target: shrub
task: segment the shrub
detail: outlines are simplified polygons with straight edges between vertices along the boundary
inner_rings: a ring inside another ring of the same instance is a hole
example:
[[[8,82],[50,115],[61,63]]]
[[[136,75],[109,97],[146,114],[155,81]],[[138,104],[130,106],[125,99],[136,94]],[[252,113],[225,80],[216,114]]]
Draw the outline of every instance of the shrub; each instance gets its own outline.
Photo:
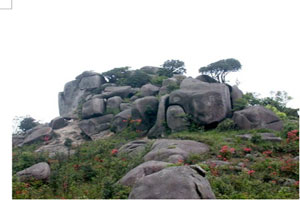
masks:
[[[237,128],[233,120],[231,119],[225,119],[225,120],[218,124],[217,128],[215,128],[219,131],[223,131],[234,130]]]
[[[163,76],[156,76],[158,75],[154,76],[151,78],[151,82],[152,84],[157,86],[160,87],[162,86],[163,79],[164,80],[168,78],[169,77]]]

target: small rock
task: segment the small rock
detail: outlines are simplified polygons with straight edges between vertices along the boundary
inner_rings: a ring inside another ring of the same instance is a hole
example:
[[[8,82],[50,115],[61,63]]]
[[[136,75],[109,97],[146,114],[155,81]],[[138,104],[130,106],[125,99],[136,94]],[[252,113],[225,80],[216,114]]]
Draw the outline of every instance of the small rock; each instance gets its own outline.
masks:
[[[50,174],[50,167],[47,162],[43,162],[36,164],[19,172],[17,172],[17,175],[20,179],[20,181],[26,181],[31,179],[32,178],[39,180],[44,180],[49,178]]]

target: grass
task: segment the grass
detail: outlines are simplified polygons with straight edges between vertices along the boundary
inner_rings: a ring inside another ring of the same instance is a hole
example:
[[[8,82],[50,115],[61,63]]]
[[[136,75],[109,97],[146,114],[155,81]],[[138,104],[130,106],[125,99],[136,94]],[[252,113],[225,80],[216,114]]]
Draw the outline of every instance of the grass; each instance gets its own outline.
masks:
[[[234,136],[238,134],[265,132],[270,132],[270,130],[253,130],[249,131],[241,130],[235,130],[219,131],[215,129],[208,131],[199,130],[197,131],[186,131],[168,135],[168,138],[193,140],[210,145],[210,151],[205,154],[191,154],[188,159],[183,162],[173,165],[197,164],[207,171],[207,177],[217,198],[224,199],[264,198],[291,199],[298,199],[299,185],[299,162],[293,158],[299,155],[299,140],[292,136],[284,132],[275,132],[276,135],[284,137],[282,143],[277,143],[267,142],[259,140],[246,141]],[[143,157],[149,150],[149,146],[144,152],[137,156],[133,157],[126,155],[116,155],[112,153],[114,149],[117,149],[127,142],[140,138],[137,133],[126,129],[124,133],[118,134],[107,139],[88,142],[75,149],[77,152],[69,157],[62,155],[57,155],[53,158],[49,158],[47,154],[35,153],[34,150],[39,144],[21,147],[13,149],[13,198],[53,198],[57,199],[64,198],[87,198],[91,199],[124,198],[128,198],[131,188],[120,185],[117,183],[127,172],[143,162]],[[40,181],[34,180],[25,182],[19,182],[16,177],[15,173],[41,161],[45,161],[49,163],[51,167],[51,175],[49,181]],[[229,162],[229,165],[217,165],[203,162],[208,160],[220,160]]]

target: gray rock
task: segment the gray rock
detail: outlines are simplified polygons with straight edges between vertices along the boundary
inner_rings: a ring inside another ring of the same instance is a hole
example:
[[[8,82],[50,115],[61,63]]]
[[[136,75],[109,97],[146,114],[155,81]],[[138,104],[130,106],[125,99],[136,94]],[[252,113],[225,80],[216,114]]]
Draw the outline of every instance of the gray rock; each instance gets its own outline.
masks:
[[[85,91],[86,90],[80,90],[78,84],[79,86],[79,80],[75,80],[65,84],[64,91],[59,93],[59,115],[65,118],[72,118],[77,119],[78,117],[76,113],[76,112],[78,105],[82,99],[84,99],[86,94]]]
[[[98,115],[103,115],[105,111],[105,104],[103,99],[95,98],[92,99],[84,103],[82,107],[82,117],[86,119],[91,117],[100,116]]]
[[[168,126],[172,131],[173,132],[177,132],[181,131],[189,129],[188,128],[188,123],[186,119],[185,118],[186,115],[182,107],[177,105],[172,105],[174,106],[169,106],[167,110],[167,122]]]
[[[184,140],[164,139],[159,139],[153,144],[150,152],[144,156],[144,160],[147,161],[152,160],[169,162],[176,163],[180,160],[184,160],[187,159],[190,154],[201,154],[205,153],[209,151],[209,147],[206,144],[190,140]]]
[[[83,120],[79,122],[79,126],[80,128],[83,132],[84,133],[90,137],[93,135],[98,134],[103,131],[109,129],[111,125],[110,122],[112,121],[113,117],[113,115],[112,114],[108,114],[100,117],[88,119],[89,120]]]
[[[195,78],[203,82],[210,83],[218,83],[218,81],[207,75],[200,75]]]
[[[180,105],[184,110],[187,114],[191,115],[194,121],[201,125],[205,125],[221,121],[229,115],[231,111],[231,105],[229,89],[226,85],[217,83],[207,83],[191,78],[187,78],[182,81],[179,90],[175,90],[170,94],[169,103],[171,105]]]
[[[106,83],[101,85],[101,90],[104,91],[106,87],[114,87],[118,86],[114,83]]]
[[[67,120],[63,119],[65,118],[59,117],[54,118],[52,121],[51,119],[50,126],[52,129],[59,129],[64,127],[67,126]]]
[[[141,153],[145,150],[147,145],[149,142],[149,140],[137,140],[130,142],[120,147],[119,152],[120,153],[122,154],[123,153],[127,154],[131,156],[135,156],[140,154]]]
[[[178,83],[177,79],[175,78],[170,78],[163,80],[162,85],[162,86],[177,85]]]
[[[180,84],[183,80],[187,78],[185,75],[179,74],[174,74],[172,78],[175,78],[176,79],[178,84]]]
[[[145,97],[146,96],[155,96],[157,93],[158,95],[159,89],[160,88],[149,83],[147,84],[142,86],[141,89],[141,95]]]
[[[160,89],[158,94],[160,95],[158,96],[162,96],[168,94],[169,94],[169,90],[168,90],[167,86],[162,86]]]
[[[272,129],[278,131],[282,130],[283,126],[283,124],[281,120],[271,111],[267,109],[262,106],[253,106],[247,108],[243,110],[234,112],[233,119],[237,126],[241,129],[258,129],[263,128]]]
[[[148,74],[156,74],[159,70],[161,68],[157,67],[149,66],[145,66],[140,69],[141,70]]]
[[[21,135],[13,135],[12,138],[12,143],[13,147],[17,147],[18,145],[22,145],[23,141],[24,143],[25,136]]]
[[[100,75],[91,75],[93,76],[82,77],[81,81],[80,79],[79,88],[82,90],[86,90],[91,89],[100,88],[101,84],[104,82],[104,78]]]
[[[50,167],[46,162],[43,162],[36,164],[19,172],[17,172],[17,176],[19,177],[20,181],[26,181],[31,179],[44,180],[48,179],[50,176]]]
[[[79,75],[74,79],[79,80],[83,79],[82,78],[96,75],[100,75],[101,74],[91,71],[85,71]]]
[[[243,93],[235,84],[233,87],[232,85],[231,94],[232,103],[235,103],[237,100],[242,98],[243,97]]]
[[[132,119],[136,121],[139,120],[142,122],[136,123],[136,131],[138,131],[144,134],[153,126],[156,120],[157,113],[158,107],[158,99],[152,96],[148,96],[150,97],[145,97],[135,100],[132,107]]]
[[[103,139],[105,139],[112,136],[113,135],[115,134],[109,130],[105,130],[103,131],[99,132],[101,133],[95,134],[90,136],[93,141]]]
[[[131,103],[132,102],[138,99],[140,97],[136,96],[132,96],[130,99]]]
[[[206,160],[208,161],[204,161],[203,163],[209,165],[221,166],[225,165],[229,165],[230,163],[226,161],[216,160]]]
[[[43,145],[34,151],[37,152],[47,152],[49,153],[49,157],[54,157],[56,153],[57,154],[63,154],[68,155],[69,153],[72,154],[76,151],[70,150],[72,151],[68,152],[68,148],[64,145],[65,140],[68,138],[72,140],[72,146],[75,147],[81,145],[85,140],[83,136],[81,135],[82,131],[78,126],[79,122],[77,121],[70,121],[68,125],[64,127],[53,131],[57,137],[54,138],[45,145]]]
[[[113,96],[115,97],[112,97],[107,100],[106,109],[109,110],[109,109],[116,110],[120,110],[120,105],[122,102],[122,98],[118,96]]]
[[[115,96],[120,96],[122,98],[128,98],[135,94],[137,92],[129,86],[119,86],[117,87],[106,87],[104,90],[104,92],[102,92],[101,97],[105,98],[109,98]]]
[[[129,121],[131,118],[132,114],[131,109],[126,109],[128,110],[125,110],[119,113],[113,118],[112,125],[113,129],[116,133],[120,133],[121,132],[127,127],[128,127],[129,123]]]
[[[51,139],[53,135],[53,131],[52,128],[48,127],[43,127],[36,129],[28,135],[26,137],[23,143],[23,145],[25,144],[29,144],[39,141],[43,141],[45,138],[46,136],[49,140]]]
[[[258,133],[256,134],[260,135],[262,140],[267,141],[276,142],[280,142],[283,140],[279,137],[278,137],[272,133]],[[247,140],[251,140],[253,136],[252,134],[244,134],[242,135],[236,135],[236,137],[240,137],[242,139]]]
[[[168,105],[169,95],[165,95],[160,98],[158,110],[157,114],[156,121],[153,127],[149,130],[148,135],[147,133],[148,138],[157,138],[165,135],[166,133],[166,109]]]
[[[123,111],[131,108],[132,107],[130,103],[121,103],[120,106],[120,110]]]
[[[144,177],[157,172],[163,169],[172,163],[163,162],[159,161],[148,161],[138,166],[131,170],[121,179],[119,180],[120,184],[125,185],[130,187],[134,186],[137,181]]]
[[[209,183],[202,173],[200,175],[198,171],[187,166],[182,166],[178,167],[169,167],[152,174],[143,177],[138,180],[134,186],[129,196],[129,199],[214,199],[215,196],[211,188]]]

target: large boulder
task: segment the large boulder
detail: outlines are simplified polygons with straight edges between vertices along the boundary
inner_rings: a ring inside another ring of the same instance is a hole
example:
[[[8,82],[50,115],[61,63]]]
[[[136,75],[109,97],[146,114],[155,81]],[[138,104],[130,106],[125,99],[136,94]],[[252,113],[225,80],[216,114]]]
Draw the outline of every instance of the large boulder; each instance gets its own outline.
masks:
[[[258,129],[263,128],[272,129],[278,131],[282,130],[283,126],[283,124],[281,120],[272,111],[267,109],[262,106],[254,106],[246,108],[246,109],[234,112],[233,119],[235,123],[239,128],[244,129]]]
[[[158,95],[159,89],[160,88],[149,83],[147,84],[142,86],[140,91],[142,96],[155,96],[157,93]]]
[[[105,83],[105,80],[102,75],[99,74],[94,72],[88,71],[83,72],[83,73],[76,77],[76,80],[71,81],[65,84],[64,89],[64,91],[59,93],[59,110],[60,116],[64,117],[65,118],[72,118],[76,119],[79,117],[76,113],[78,106],[85,98],[86,97],[91,94],[91,90],[97,89],[100,88],[102,83]]]
[[[92,98],[92,99],[84,103],[82,107],[82,117],[86,119],[89,118],[102,115],[105,113],[105,103],[103,99],[96,98]]]
[[[99,96],[103,98],[109,98],[115,96],[120,96],[122,98],[129,98],[135,94],[136,92],[136,90],[135,90],[129,86],[109,86],[104,89],[104,93],[103,91]]]
[[[132,120],[137,123],[135,124],[136,128],[136,131],[140,132],[143,134],[147,133],[149,129],[153,126],[156,120],[157,113],[158,107],[158,99],[152,96],[148,96],[150,97],[145,97],[138,99],[133,102],[132,111]]]
[[[282,140],[281,138],[276,136],[275,134],[271,133],[257,133],[257,136],[258,134],[261,138],[261,140],[273,142],[281,142]],[[238,137],[244,140],[251,140],[253,136],[252,134],[245,134],[241,135],[236,135],[236,137]]]
[[[59,115],[65,118],[78,118],[78,116],[76,113],[76,111],[80,102],[84,98],[86,94],[85,90],[83,90],[79,89],[79,84],[80,80],[73,80],[75,81],[71,81],[65,84],[64,91],[59,93]]]
[[[44,127],[37,128],[33,130],[30,134],[26,135],[26,138],[24,140],[23,145],[26,144],[31,144],[35,142],[49,140],[51,139],[53,135],[53,131],[51,127],[44,126]]]
[[[141,178],[137,181],[132,190],[129,196],[129,199],[214,199],[215,197],[210,185],[203,172],[194,168],[187,166],[180,166],[178,167],[169,167],[161,170],[157,172]]]
[[[99,88],[100,88],[101,84],[105,82],[104,78],[102,78],[104,77],[98,74],[94,74],[96,75],[82,77],[79,83],[79,89],[84,90]]]
[[[144,177],[157,172],[163,169],[172,163],[163,162],[159,161],[148,161],[138,166],[131,170],[119,181],[121,183],[119,184],[125,185],[130,187],[134,186],[137,181]]]
[[[143,152],[146,148],[146,147],[149,142],[149,140],[136,140],[125,144],[119,148],[119,152],[120,154],[124,153],[130,155],[130,156],[134,156],[138,155]]]
[[[212,83],[218,83],[218,81],[207,75],[200,75],[195,78],[203,82]]]
[[[109,112],[109,110],[114,111],[119,111],[120,109],[120,105],[122,102],[122,98],[118,96],[115,96],[110,98],[107,100],[106,107],[106,108]]]
[[[47,162],[43,162],[36,164],[32,166],[21,171],[17,172],[17,176],[19,177],[20,181],[26,181],[32,179],[41,180],[45,180],[49,178],[50,176],[50,167]]]
[[[24,143],[25,136],[21,135],[13,135],[12,138],[12,143],[13,147],[17,147],[18,145],[22,145],[23,141]]]
[[[231,87],[231,95],[232,103],[234,104],[237,100],[242,98],[243,96],[243,92],[235,85]]]
[[[64,127],[67,126],[67,120],[66,120],[62,117],[57,117],[52,120],[51,121],[49,125],[51,128],[55,130],[55,129],[59,129]]]
[[[109,115],[106,115],[98,117],[85,120],[80,121],[79,124],[80,129],[88,136],[91,137],[94,135],[98,134],[103,131],[109,129],[110,129],[112,118],[113,120],[113,115],[111,114],[107,114]]]
[[[120,106],[120,110],[123,111],[131,108],[132,107],[130,103],[121,103]]]
[[[67,139],[71,139],[72,143],[72,146],[76,147],[85,142],[85,137],[81,134],[82,132],[78,125],[79,121],[70,121],[67,126],[64,127],[59,129],[53,130],[54,134],[58,137],[55,137],[45,145],[43,145],[34,151],[37,152],[45,152],[49,153],[49,157],[54,157],[56,153],[57,154],[62,154],[66,155],[70,153],[71,154],[75,152],[74,150],[69,151],[67,147],[64,144]]]
[[[163,136],[166,134],[166,110],[168,105],[169,95],[165,95],[160,98],[158,110],[155,124],[154,125],[149,131],[147,135],[150,138],[155,138]]]
[[[114,132],[118,133],[123,131],[127,126],[128,128],[129,122],[130,118],[131,120],[132,113],[131,109],[127,109],[121,112],[116,115],[115,116],[113,119],[112,123],[112,127],[114,131]]]
[[[185,130],[189,129],[188,128],[188,123],[186,119],[186,114],[181,106],[175,105],[171,106],[169,106],[167,110],[167,123],[168,127],[173,131],[171,132],[177,132]]]
[[[190,154],[201,154],[205,153],[209,151],[209,147],[206,144],[190,140],[184,140],[164,139],[158,139],[152,146],[151,151],[144,156],[144,160],[147,161],[152,160],[169,162],[176,163],[181,160],[183,160],[187,159]]]
[[[231,114],[231,103],[229,90],[227,86],[223,84],[215,83],[207,83],[191,78],[187,78],[182,81],[179,90],[175,90],[170,94],[169,103],[171,105],[180,105],[184,110],[187,114],[191,115],[194,121],[201,125],[207,125],[221,121]]]

